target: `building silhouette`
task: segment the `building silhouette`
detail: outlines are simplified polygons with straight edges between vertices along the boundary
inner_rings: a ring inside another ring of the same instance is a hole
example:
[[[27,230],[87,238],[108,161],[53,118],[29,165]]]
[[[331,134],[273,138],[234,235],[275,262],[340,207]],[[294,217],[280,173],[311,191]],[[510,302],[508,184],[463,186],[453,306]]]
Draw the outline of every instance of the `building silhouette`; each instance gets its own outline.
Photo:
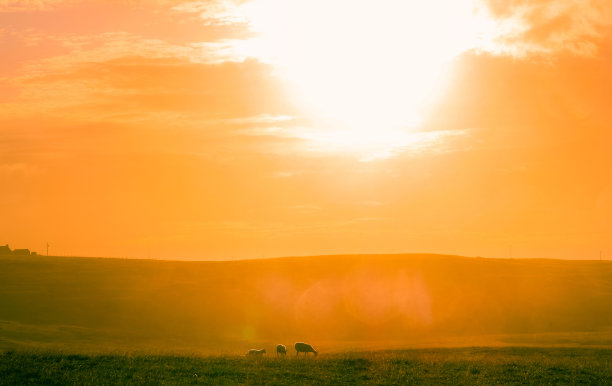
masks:
[[[34,255],[38,254],[36,252],[32,252],[28,249],[19,249],[11,250],[8,244],[4,245],[4,246],[0,245],[0,255],[10,255],[27,256]]]

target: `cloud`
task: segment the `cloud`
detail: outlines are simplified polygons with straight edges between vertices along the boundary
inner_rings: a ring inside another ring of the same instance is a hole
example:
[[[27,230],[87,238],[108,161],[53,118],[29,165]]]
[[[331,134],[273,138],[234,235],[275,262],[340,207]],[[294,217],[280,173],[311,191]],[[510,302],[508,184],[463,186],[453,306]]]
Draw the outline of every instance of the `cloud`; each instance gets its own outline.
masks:
[[[37,11],[47,10],[51,9],[56,6],[61,5],[75,3],[78,1],[74,0],[72,1],[68,0],[0,0],[0,12],[14,12]]]
[[[50,11],[63,6],[72,6],[85,3],[116,4],[123,4],[147,6],[167,6],[174,7],[184,3],[184,1],[178,0],[90,0],[86,1],[82,0],[0,0],[0,12],[25,12]],[[213,4],[217,1],[212,0],[210,1],[197,1],[192,3],[199,3],[203,4],[208,3]]]
[[[584,126],[599,131],[612,124],[606,105],[612,102],[610,95],[605,91],[612,82],[612,78],[607,64],[611,58],[612,39],[602,44],[599,59],[588,56],[577,56],[572,53],[558,53],[554,61],[540,57],[529,60],[516,60],[512,57],[473,53],[466,53],[455,62],[455,69],[447,87],[428,116],[425,125],[433,129],[466,128],[489,128],[478,132],[496,135],[501,142],[514,143],[522,137],[524,143],[550,144],[576,137],[584,132]],[[512,140],[502,139],[506,135],[513,136]]]
[[[214,159],[220,162],[234,162],[238,158],[250,157],[254,154],[269,152],[271,148],[288,149],[283,139],[273,137],[263,138],[244,135],[243,128],[255,125],[290,122],[292,111],[288,109],[282,92],[271,72],[271,67],[253,60],[238,63],[206,64],[193,62],[186,58],[132,56],[96,62],[80,61],[67,57],[65,62],[59,61],[12,80],[10,85],[20,91],[8,101],[0,105],[0,153],[5,163],[13,165],[24,164],[47,165],[59,159],[73,158],[79,160],[97,156],[112,159],[117,154],[132,154],[140,151],[152,154],[194,154],[203,159]]]
[[[182,3],[172,7],[173,11],[181,13],[194,14],[198,14],[204,25],[214,25],[221,26],[232,25],[230,26],[242,25],[247,26],[248,20],[244,14],[240,11],[240,5],[237,1],[227,0],[220,0],[212,1],[194,1]]]
[[[93,35],[67,34],[46,36],[43,32],[31,32],[24,36],[25,44],[35,44],[40,45],[42,41],[49,41],[54,42],[65,48],[66,53],[28,62],[21,71],[24,76],[38,76],[47,73],[54,73],[71,71],[84,64],[91,63],[100,63],[123,57],[170,58],[184,59],[194,62],[207,62],[207,56],[198,45],[188,44],[172,44],[160,39],[145,38],[137,35],[123,32],[110,32]]]
[[[295,176],[297,174],[299,174],[299,172],[289,171],[277,171],[272,174],[273,179],[274,178],[291,178]]]
[[[193,61],[189,53],[179,47],[154,42],[148,46],[144,41],[126,39],[112,35],[107,37],[111,41],[99,46],[95,43],[69,42],[78,46],[82,44],[94,44],[90,49],[77,48],[69,54],[30,63],[23,71],[24,75],[11,79],[10,85],[19,89],[19,96],[4,106],[16,113],[21,112],[26,115],[35,108],[40,112],[50,112],[70,108],[72,111],[62,110],[63,115],[81,116],[93,113],[108,117],[119,114],[123,115],[168,112],[192,113],[197,115],[208,114],[210,119],[223,119],[246,120],[243,124],[253,124],[247,120],[263,122],[283,121],[287,115],[280,85],[273,75],[271,67],[253,60],[235,63],[207,64]],[[133,56],[123,56],[131,51]]]
[[[42,52],[43,56],[37,56],[23,63],[19,72],[22,77],[39,76],[47,73],[70,72],[87,63],[100,63],[124,57],[167,58],[185,60],[193,63],[208,64],[221,64],[227,62],[243,62],[256,56],[249,54],[252,50],[243,48],[243,43],[248,45],[249,40],[231,39],[223,39],[210,41],[188,42],[170,42],[164,39],[150,38],[127,32],[106,32],[98,34],[82,34],[72,33],[52,34],[36,30],[19,31],[19,41],[11,42],[14,46],[21,45],[20,50],[30,47],[34,50]],[[0,29],[0,40],[4,31]]]
[[[561,52],[568,52],[578,55],[592,56],[596,54],[603,37],[609,33],[608,27],[612,26],[612,8],[607,0],[484,0],[485,7],[497,21],[510,23],[518,27],[500,37],[499,42],[506,50],[520,56],[532,53],[542,53],[553,54]]]

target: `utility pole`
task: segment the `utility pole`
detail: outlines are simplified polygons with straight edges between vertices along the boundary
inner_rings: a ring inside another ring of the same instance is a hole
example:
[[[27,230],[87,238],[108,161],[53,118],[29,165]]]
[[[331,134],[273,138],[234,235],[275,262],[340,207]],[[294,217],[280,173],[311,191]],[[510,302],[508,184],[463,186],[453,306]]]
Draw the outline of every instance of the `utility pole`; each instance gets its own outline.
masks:
[[[48,258],[49,255],[49,244],[47,241],[46,246],[46,254]]]

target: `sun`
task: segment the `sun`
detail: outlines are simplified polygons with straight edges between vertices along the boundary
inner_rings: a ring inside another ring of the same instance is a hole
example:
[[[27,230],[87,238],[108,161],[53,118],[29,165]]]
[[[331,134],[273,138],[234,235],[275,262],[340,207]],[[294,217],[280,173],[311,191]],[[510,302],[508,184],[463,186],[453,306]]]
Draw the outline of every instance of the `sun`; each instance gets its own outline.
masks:
[[[382,141],[395,142],[397,130],[414,130],[421,121],[421,111],[441,87],[444,72],[451,60],[462,52],[478,46],[483,29],[487,28],[487,19],[476,13],[472,0],[430,0],[426,1],[394,0],[363,1],[355,0],[256,0],[242,5],[241,9],[251,28],[257,35],[253,42],[252,51],[260,59],[274,64],[289,86],[293,98],[322,126],[343,134],[326,136],[342,145],[359,147]]]

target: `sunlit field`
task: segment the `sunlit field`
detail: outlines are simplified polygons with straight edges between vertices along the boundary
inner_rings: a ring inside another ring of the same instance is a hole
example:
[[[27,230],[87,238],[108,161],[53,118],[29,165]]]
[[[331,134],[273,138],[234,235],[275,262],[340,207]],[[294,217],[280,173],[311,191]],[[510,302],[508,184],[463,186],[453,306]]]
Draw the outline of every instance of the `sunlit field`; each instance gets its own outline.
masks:
[[[47,257],[0,257],[0,348],[43,348],[102,353],[117,350],[153,350],[173,353],[185,351],[207,354],[240,354],[251,348],[266,348],[270,353],[279,342],[291,347],[296,340],[311,343],[322,353],[348,350],[481,345],[577,345],[606,346],[612,344],[612,263],[604,261],[579,261],[471,258],[437,255],[360,255],[286,258],[228,262],[199,262]]]
[[[255,359],[242,356],[210,356],[104,355],[89,356],[75,354],[7,352],[0,355],[0,384],[252,384],[411,384],[416,383],[437,384],[609,384],[612,380],[612,351],[602,349],[562,348],[467,348],[463,349],[432,349],[346,353],[342,354],[321,354],[318,358],[268,357]]]
[[[4,384],[42,383],[51,384],[247,383],[252,384],[335,383],[535,383],[581,383],[604,384],[610,381],[612,352],[612,263],[585,261],[486,259],[436,255],[364,255],[289,258],[228,262],[197,262],[47,257],[0,257],[0,381]],[[320,354],[296,357],[292,343],[303,340],[313,345]],[[266,348],[264,357],[245,356],[250,348]],[[277,357],[275,345],[284,343],[289,350],[285,357]]]

